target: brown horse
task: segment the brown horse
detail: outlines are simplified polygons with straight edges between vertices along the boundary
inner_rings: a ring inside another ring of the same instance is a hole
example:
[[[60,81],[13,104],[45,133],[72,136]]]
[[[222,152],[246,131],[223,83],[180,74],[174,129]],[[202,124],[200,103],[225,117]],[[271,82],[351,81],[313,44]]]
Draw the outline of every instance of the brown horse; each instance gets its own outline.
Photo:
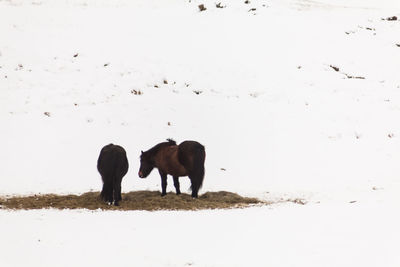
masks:
[[[114,205],[118,206],[121,199],[121,182],[123,178],[127,172],[129,167],[128,160],[126,155],[126,151],[122,147],[117,145],[110,144],[103,147],[101,151],[98,159],[97,166],[98,170],[101,175],[103,183],[103,187],[101,193],[101,198],[105,201],[110,204],[114,203]]]
[[[196,141],[185,141],[178,145],[171,139],[167,139],[167,142],[160,143],[145,152],[142,151],[140,158],[141,164],[138,174],[140,178],[146,178],[154,168],[157,168],[161,177],[162,192],[162,196],[166,196],[167,178],[168,174],[173,176],[176,194],[181,194],[180,190],[179,177],[184,176],[189,176],[191,183],[192,197],[197,198],[199,189],[201,188],[204,178],[205,168],[204,170],[205,154],[205,147]]]

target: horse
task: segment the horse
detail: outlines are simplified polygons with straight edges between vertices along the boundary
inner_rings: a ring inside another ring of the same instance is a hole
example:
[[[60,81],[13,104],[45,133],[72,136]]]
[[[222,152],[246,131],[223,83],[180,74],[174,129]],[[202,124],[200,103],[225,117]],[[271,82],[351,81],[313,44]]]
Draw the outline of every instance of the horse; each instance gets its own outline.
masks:
[[[177,195],[181,194],[179,181],[179,177],[188,176],[191,182],[192,197],[197,199],[199,190],[203,183],[205,171],[204,167],[205,157],[206,155],[204,146],[195,141],[185,141],[177,145],[175,141],[171,139],[167,139],[167,142],[160,143],[145,152],[141,151],[140,162],[140,168],[138,174],[139,178],[146,178],[154,168],[157,168],[161,177],[162,196],[166,196],[167,180],[167,174],[172,175]]]
[[[97,168],[102,178],[103,184],[102,190],[100,195],[101,199],[110,204],[114,203],[117,207],[122,199],[121,194],[121,185],[122,179],[126,174],[128,170],[129,166],[128,161],[125,150],[121,146],[110,144],[103,147],[100,153],[97,163]]]

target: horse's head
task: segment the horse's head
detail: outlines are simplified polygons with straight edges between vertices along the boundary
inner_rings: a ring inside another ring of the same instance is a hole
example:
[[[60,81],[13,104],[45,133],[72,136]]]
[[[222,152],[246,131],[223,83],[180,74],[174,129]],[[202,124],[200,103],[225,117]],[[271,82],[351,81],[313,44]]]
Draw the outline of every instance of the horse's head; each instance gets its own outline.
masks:
[[[138,175],[140,178],[145,178],[150,174],[154,167],[154,161],[149,154],[149,153],[141,151],[140,162],[140,166],[139,170]]]

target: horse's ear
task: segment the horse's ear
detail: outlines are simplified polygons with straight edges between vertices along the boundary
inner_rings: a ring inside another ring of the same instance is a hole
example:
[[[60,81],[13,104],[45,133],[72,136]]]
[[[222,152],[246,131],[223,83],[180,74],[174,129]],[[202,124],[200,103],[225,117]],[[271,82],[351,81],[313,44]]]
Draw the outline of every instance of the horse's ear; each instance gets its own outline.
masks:
[[[144,153],[142,149],[141,152],[142,155]]]

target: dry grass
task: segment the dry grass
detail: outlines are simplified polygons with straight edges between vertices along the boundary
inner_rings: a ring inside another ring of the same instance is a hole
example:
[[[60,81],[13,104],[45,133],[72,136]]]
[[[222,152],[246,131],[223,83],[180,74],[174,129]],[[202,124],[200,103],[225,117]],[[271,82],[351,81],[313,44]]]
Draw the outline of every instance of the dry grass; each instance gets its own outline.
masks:
[[[108,205],[99,198],[99,192],[90,192],[79,195],[58,195],[52,194],[28,196],[24,197],[10,197],[0,198],[0,209],[42,209],[46,208],[65,209],[87,209],[94,210],[98,209],[105,210],[145,210],[149,211],[162,210],[190,210],[215,209],[242,208],[257,204],[265,205],[270,203],[254,198],[247,198],[234,193],[222,191],[218,192],[208,192],[202,195],[197,199],[193,199],[190,195],[186,194],[177,195],[171,192],[164,197],[161,197],[161,193],[157,191],[137,191],[122,194],[123,199],[118,207]]]

